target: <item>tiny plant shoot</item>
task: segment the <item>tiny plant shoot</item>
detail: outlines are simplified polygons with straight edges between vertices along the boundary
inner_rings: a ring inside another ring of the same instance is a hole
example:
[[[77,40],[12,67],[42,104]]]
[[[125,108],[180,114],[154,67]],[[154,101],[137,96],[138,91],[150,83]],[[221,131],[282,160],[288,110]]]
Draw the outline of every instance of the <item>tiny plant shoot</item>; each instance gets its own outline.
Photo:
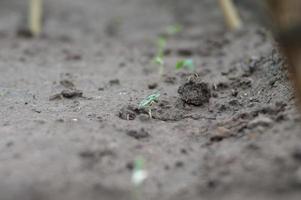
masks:
[[[148,175],[147,176],[147,172],[144,168],[145,163],[144,159],[140,158],[137,158],[134,163],[134,168],[132,176],[132,182],[136,187],[140,185],[144,182]]]
[[[187,59],[185,60],[181,60],[176,63],[176,68],[177,70],[185,68],[191,71],[194,71],[195,69],[195,65],[192,59]]]
[[[160,76],[162,76],[164,72],[164,52],[166,45],[167,42],[165,37],[159,37],[157,40],[157,51],[156,55],[154,59],[154,63],[159,67],[159,72]]]
[[[160,96],[160,94],[161,93],[157,92],[154,94],[150,95],[141,101],[139,105],[139,109],[147,109],[148,111],[148,113],[151,120],[152,117],[152,107],[158,100]]]
[[[178,24],[174,25],[171,25],[166,28],[166,33],[171,36],[175,35],[181,32],[182,30],[182,26]]]
[[[32,35],[36,37],[40,36],[40,35],[42,31],[42,27],[43,9],[43,0],[30,0],[29,5],[28,23],[29,29]]]
[[[171,25],[166,28],[166,32],[164,35],[166,36],[162,36],[158,37],[157,42],[156,40],[157,50],[156,55],[154,59],[154,63],[158,66],[159,70],[159,75],[162,76],[163,76],[164,72],[164,52],[166,47],[167,41],[167,37],[169,36],[173,36],[177,34],[182,31],[182,26],[180,25]]]
[[[158,50],[157,51],[157,56],[162,57],[164,56],[164,51],[166,47],[167,41],[165,37],[159,37],[157,41]]]
[[[145,180],[146,180],[148,176],[148,172],[145,169],[145,160],[142,158],[136,158],[134,162],[134,167],[131,179],[131,181],[134,187],[133,188],[132,194],[133,200],[139,200],[143,199],[141,195],[141,186]]]
[[[156,56],[154,59],[154,63],[158,66],[159,70],[159,74],[161,77],[164,73],[164,62],[163,57],[159,56]]]

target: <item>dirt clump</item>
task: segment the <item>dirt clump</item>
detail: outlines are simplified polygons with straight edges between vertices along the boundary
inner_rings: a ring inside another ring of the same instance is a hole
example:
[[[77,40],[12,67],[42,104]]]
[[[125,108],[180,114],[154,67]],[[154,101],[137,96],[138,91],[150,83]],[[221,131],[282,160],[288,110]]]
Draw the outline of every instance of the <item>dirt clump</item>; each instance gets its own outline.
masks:
[[[201,81],[199,78],[195,78],[189,80],[179,87],[178,92],[182,101],[187,104],[197,106],[201,106],[207,103],[209,103],[209,101],[212,95],[211,94],[211,89],[209,83]]]
[[[140,112],[138,107],[133,105],[128,105],[123,107],[122,107],[118,113],[118,117],[121,119],[126,120],[134,120],[136,117]]]
[[[150,135],[146,130],[142,128],[143,129],[137,130],[128,130],[126,133],[127,135],[138,140],[150,137]]]

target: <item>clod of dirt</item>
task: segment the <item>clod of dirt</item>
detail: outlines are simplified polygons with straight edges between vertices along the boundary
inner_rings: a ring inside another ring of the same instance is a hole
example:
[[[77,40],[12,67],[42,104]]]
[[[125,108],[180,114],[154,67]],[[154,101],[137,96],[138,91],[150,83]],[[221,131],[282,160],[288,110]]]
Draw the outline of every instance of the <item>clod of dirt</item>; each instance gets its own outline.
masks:
[[[260,115],[254,119],[250,122],[249,121],[248,127],[250,128],[254,128],[258,126],[267,127],[271,126],[271,125],[273,122],[274,121],[270,118],[263,115]]]
[[[86,149],[88,150],[84,150],[78,153],[79,156],[82,160],[85,167],[89,169],[93,168],[96,164],[102,161],[104,160],[102,159],[110,158],[116,156],[115,152],[109,149],[100,150],[96,150]]]
[[[212,133],[214,134],[210,137],[210,141],[214,142],[218,142],[226,138],[230,137],[232,133],[231,132],[230,130],[224,127],[219,127]]]
[[[211,94],[211,90],[209,84],[205,82],[200,81],[199,77],[195,79],[190,79],[190,80],[179,87],[178,92],[182,101],[190,105],[201,106],[207,103],[209,103],[209,101],[212,95]]]
[[[23,28],[19,28],[16,33],[17,37],[23,38],[25,39],[29,39],[33,38],[33,35],[30,31],[30,30]]]
[[[120,85],[120,80],[118,79],[112,79],[114,80],[110,80],[109,83],[110,86],[119,85]]]
[[[180,48],[182,49],[178,49],[177,52],[178,55],[184,57],[191,57],[194,53],[194,51],[190,49],[184,48]]]
[[[143,129],[137,130],[139,131],[135,130],[128,130],[126,133],[127,135],[134,138],[138,140],[142,139],[147,138],[150,136],[149,133],[142,128]]]
[[[140,116],[139,114],[139,119],[141,122],[145,122],[150,120],[150,116],[147,114],[141,114]]]
[[[125,106],[121,108],[118,114],[119,118],[123,119],[124,120],[134,120],[136,117],[140,112],[138,107],[131,105],[127,105],[129,106]]]
[[[80,90],[75,89],[71,88],[70,89],[66,89],[57,94],[55,94],[51,96],[50,96],[49,100],[58,100],[66,98],[67,99],[72,99],[80,97],[83,97],[83,92]]]
[[[156,83],[152,83],[148,85],[148,89],[151,89],[152,90],[157,88],[158,86],[158,84]]]
[[[70,61],[78,61],[82,59],[82,55],[78,54],[68,54],[67,56],[66,54],[65,60]]]
[[[177,168],[181,168],[184,167],[184,162],[182,161],[177,161],[175,164],[176,169]]]

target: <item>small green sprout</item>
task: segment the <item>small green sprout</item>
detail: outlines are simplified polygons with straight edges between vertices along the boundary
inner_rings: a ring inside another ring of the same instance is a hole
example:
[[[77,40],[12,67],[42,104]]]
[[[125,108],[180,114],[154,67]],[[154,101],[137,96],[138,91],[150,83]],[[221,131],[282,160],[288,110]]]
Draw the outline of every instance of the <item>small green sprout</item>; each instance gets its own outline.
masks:
[[[142,197],[141,190],[142,192],[141,187],[143,183],[147,178],[148,177],[148,173],[146,169],[145,168],[145,160],[141,157],[137,157],[134,162],[134,166],[132,174],[131,181],[133,185],[132,196],[133,200],[138,200],[143,199]]]
[[[191,59],[187,59],[185,60],[181,60],[176,63],[176,69],[178,70],[184,68],[186,68],[190,70],[190,71],[194,71],[195,69],[195,65],[193,60]]]
[[[164,73],[164,52],[166,48],[167,42],[167,40],[168,36],[172,36],[182,31],[182,27],[179,25],[171,25],[166,28],[166,32],[165,36],[163,35],[159,36],[156,42],[157,47],[157,51],[154,59],[154,63],[159,67],[159,74],[161,77]]]
[[[29,30],[33,36],[37,37],[40,36],[40,35],[42,31],[42,27],[43,9],[43,0],[30,0],[29,4],[28,21],[28,26]]]
[[[175,35],[179,33],[183,30],[182,26],[178,24],[174,25],[171,25],[166,28],[166,33],[171,36]]]
[[[140,158],[137,158],[134,162],[134,168],[132,176],[132,183],[136,186],[138,186],[142,184],[147,177],[147,172],[144,168],[145,163],[144,159]]]
[[[167,44],[166,38],[161,36],[161,37],[158,38],[156,44],[157,42],[157,50],[156,55],[154,59],[154,63],[158,66],[159,70],[160,77],[161,76],[162,76],[164,72],[164,51],[166,47],[166,42]]]
[[[167,41],[165,37],[162,36],[158,38],[157,41],[157,49],[158,47],[157,52],[157,56],[162,57],[164,56],[164,51],[166,47]]]
[[[162,76],[164,72],[164,62],[163,57],[159,56],[156,56],[154,59],[154,63],[158,66],[159,70],[160,77],[161,76]]]
[[[154,63],[158,65],[163,66],[164,65],[164,61],[162,57],[158,56],[154,58]]]
[[[151,111],[152,107],[157,100],[158,102],[159,96],[160,98],[160,94],[158,91],[157,93],[150,95],[140,102],[139,107],[139,109],[143,109],[144,108],[148,109],[148,113],[150,117],[151,119],[152,117],[152,113]]]

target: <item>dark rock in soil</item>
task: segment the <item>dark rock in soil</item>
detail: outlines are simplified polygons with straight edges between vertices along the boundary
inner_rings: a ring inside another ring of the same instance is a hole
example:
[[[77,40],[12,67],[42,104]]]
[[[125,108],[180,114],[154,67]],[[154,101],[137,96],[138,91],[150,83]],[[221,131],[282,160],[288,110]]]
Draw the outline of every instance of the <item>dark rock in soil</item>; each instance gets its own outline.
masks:
[[[211,90],[209,84],[205,82],[199,81],[199,79],[192,79],[190,80],[179,87],[178,92],[183,102],[190,105],[201,106],[204,104],[209,103],[209,101],[211,97]]]

